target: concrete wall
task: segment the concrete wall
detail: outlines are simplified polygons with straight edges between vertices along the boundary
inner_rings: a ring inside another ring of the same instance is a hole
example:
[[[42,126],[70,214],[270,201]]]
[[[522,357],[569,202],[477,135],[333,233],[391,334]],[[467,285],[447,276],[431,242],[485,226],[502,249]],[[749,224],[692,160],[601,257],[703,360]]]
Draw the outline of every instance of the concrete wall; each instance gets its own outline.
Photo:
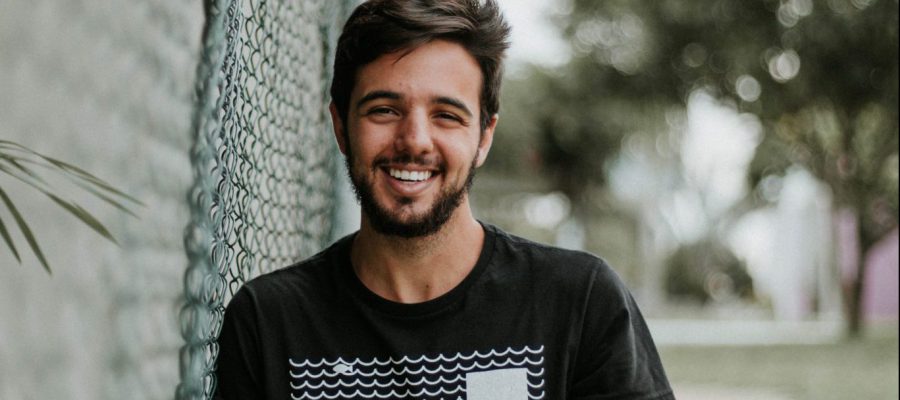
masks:
[[[92,198],[64,180],[52,179],[54,187],[98,216],[120,242],[117,247],[26,186],[0,175],[0,184],[27,218],[53,269],[53,276],[45,273],[19,233],[13,233],[24,261],[19,266],[7,247],[0,243],[0,398],[7,400],[32,399],[171,399],[178,380],[178,348],[182,344],[177,321],[185,262],[183,232],[188,216],[186,193],[192,179],[188,156],[193,86],[203,20],[202,1],[15,0],[4,3],[0,12],[0,136],[82,167],[141,200],[145,206],[133,208],[139,218],[132,218]],[[14,225],[4,206],[0,214],[9,229]]]

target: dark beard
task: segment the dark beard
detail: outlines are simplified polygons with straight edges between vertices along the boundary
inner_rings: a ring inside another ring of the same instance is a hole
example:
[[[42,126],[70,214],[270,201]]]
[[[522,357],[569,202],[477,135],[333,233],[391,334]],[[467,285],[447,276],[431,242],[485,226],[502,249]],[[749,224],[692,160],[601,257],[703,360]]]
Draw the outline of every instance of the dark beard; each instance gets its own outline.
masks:
[[[408,222],[400,222],[391,211],[384,208],[376,202],[373,194],[372,185],[364,173],[357,177],[352,173],[352,155],[348,150],[345,159],[348,175],[352,183],[357,199],[374,230],[384,235],[408,238],[424,237],[436,233],[449,219],[462,202],[463,198],[473,185],[478,154],[477,153],[471,164],[465,183],[460,187],[455,188],[451,187],[442,191],[429,211],[425,214]],[[401,198],[400,204],[410,204],[413,199]]]

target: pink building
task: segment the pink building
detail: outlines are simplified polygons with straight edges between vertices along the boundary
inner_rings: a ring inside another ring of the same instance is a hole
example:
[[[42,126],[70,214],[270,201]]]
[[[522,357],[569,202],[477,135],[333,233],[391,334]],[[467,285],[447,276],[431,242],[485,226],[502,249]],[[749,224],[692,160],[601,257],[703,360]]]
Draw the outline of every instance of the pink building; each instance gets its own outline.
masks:
[[[900,247],[900,233],[896,228],[879,242],[870,252],[866,258],[867,268],[862,302],[866,320],[897,320],[900,313],[900,305],[898,299],[900,291],[900,276],[898,270]]]
[[[900,317],[900,274],[898,274],[898,265],[900,265],[900,231],[894,229],[872,248],[866,258],[867,268],[862,301],[864,318],[868,321],[897,321]],[[837,218],[839,245],[839,263],[843,282],[847,284],[856,276],[858,247],[855,237],[856,227],[856,221],[850,213],[839,213]]]

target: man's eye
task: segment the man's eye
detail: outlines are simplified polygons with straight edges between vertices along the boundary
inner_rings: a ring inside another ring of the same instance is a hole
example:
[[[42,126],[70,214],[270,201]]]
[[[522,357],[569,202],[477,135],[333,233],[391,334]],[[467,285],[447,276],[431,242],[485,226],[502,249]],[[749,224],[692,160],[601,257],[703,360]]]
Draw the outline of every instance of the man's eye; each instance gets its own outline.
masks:
[[[395,114],[394,110],[390,108],[384,107],[377,107],[372,109],[367,113],[370,114]]]
[[[458,122],[463,122],[462,118],[461,118],[456,115],[449,113],[440,113],[436,115],[438,116],[436,117],[443,119],[450,120]]]

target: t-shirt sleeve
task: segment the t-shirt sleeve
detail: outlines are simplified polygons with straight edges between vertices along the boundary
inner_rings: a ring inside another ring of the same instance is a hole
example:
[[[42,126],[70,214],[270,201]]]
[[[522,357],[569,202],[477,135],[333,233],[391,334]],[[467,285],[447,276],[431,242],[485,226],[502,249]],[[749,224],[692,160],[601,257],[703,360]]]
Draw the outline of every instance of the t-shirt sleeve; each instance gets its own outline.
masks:
[[[585,318],[576,363],[576,369],[571,398],[581,400],[618,399],[674,399],[672,392],[656,349],[646,324],[633,298],[623,283],[609,267],[603,263],[595,270],[584,314]]]
[[[219,400],[256,399],[266,398],[263,389],[261,372],[262,368],[259,337],[256,327],[256,309],[252,297],[244,287],[236,293],[229,304],[225,312],[222,329],[218,340],[219,350],[216,373],[216,389],[214,399]]]

